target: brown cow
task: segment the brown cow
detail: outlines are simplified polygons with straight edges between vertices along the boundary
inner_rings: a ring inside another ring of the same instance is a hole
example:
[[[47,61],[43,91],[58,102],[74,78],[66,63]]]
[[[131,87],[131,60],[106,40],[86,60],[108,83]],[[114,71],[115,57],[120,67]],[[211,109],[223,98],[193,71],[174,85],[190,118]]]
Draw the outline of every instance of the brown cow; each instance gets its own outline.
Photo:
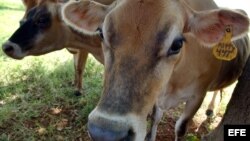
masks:
[[[100,62],[103,63],[103,57],[100,42],[98,38],[97,41],[91,39],[87,37],[82,36],[76,32],[74,32],[67,27],[61,19],[61,12],[60,12],[62,4],[68,0],[22,0],[26,8],[24,16],[20,23],[21,23],[19,28],[12,36],[3,46],[3,51],[9,56],[16,59],[21,59],[26,56],[31,55],[42,55],[49,52],[61,49],[67,47],[71,48],[67,48],[74,56],[75,80],[75,85],[76,89],[75,94],[80,96],[82,87],[82,77],[88,53],[92,53],[95,58]],[[114,0],[96,0],[105,4],[109,4]],[[93,42],[91,45],[85,44],[87,42]]]
[[[197,0],[119,0],[111,6],[106,6],[92,1],[84,0],[76,1],[72,0],[63,7],[63,20],[70,26],[83,34],[98,37],[94,35],[99,33],[102,38],[102,43],[105,63],[105,71],[104,88],[102,96],[98,104],[89,116],[88,127],[90,135],[94,141],[142,141],[146,136],[146,117],[156,103],[155,126],[153,132],[149,133],[147,140],[154,140],[156,132],[157,123],[160,119],[163,111],[176,106],[181,102],[186,102],[185,108],[176,125],[176,140],[182,140],[185,134],[188,122],[194,115],[202,102],[205,95],[208,90],[217,90],[229,85],[238,78],[249,54],[249,41],[246,35],[249,25],[249,18],[237,11],[225,9],[218,9],[212,0],[203,1]],[[212,53],[212,46],[218,44],[224,36],[230,37],[231,36],[238,50],[237,58],[229,62],[216,59]],[[100,32],[95,32],[98,27],[103,30]]]

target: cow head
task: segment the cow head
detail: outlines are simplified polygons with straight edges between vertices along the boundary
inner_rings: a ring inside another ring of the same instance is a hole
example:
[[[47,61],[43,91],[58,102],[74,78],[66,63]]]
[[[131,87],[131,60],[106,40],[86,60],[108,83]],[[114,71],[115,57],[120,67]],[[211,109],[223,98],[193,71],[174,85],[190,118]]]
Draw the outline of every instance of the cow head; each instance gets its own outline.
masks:
[[[63,30],[68,30],[67,26],[61,21],[60,13],[61,4],[56,0],[32,0],[28,1],[24,0],[23,2],[26,7],[25,17],[20,21],[20,26],[15,32],[3,46],[3,51],[9,56],[16,59],[21,59],[28,55],[39,55],[47,53],[55,50],[62,49],[65,42],[65,37],[67,36]]]
[[[208,46],[218,43],[224,35],[225,27],[230,24],[233,28],[233,35],[235,39],[247,32],[249,24],[249,19],[245,16],[235,11],[220,9],[201,12],[197,12],[191,9],[184,1],[178,0],[118,0],[110,6],[105,6],[92,1],[82,0],[78,1],[72,0],[64,6],[62,11],[63,20],[71,27],[86,35],[91,35],[95,36],[98,33],[102,41],[103,50],[105,58],[105,76],[103,93],[98,104],[89,116],[88,127],[90,135],[94,141],[143,141],[146,133],[146,118],[160,94],[165,92],[165,88],[174,70],[178,65],[179,60],[185,55],[186,45],[186,34],[191,34],[201,43]]]

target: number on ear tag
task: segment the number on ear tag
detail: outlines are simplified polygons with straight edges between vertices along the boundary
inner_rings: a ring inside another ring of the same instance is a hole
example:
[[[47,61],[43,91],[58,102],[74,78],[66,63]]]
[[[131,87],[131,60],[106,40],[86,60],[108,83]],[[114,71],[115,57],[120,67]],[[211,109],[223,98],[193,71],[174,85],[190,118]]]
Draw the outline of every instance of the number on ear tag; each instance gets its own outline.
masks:
[[[234,59],[237,55],[238,50],[237,49],[233,43],[231,41],[233,32],[232,34],[232,26],[228,25],[230,26],[226,26],[225,31],[225,35],[222,40],[218,44],[213,47],[213,53],[216,58],[220,60],[230,61]]]

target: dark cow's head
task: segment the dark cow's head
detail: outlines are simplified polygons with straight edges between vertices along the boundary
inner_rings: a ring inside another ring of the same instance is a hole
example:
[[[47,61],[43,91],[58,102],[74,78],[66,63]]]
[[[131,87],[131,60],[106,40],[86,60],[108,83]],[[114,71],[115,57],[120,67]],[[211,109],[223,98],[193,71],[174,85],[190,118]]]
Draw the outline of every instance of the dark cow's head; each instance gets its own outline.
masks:
[[[98,33],[102,39],[103,50],[105,58],[105,76],[103,93],[98,104],[89,116],[88,128],[91,137],[96,141],[140,141],[144,140],[146,133],[146,118],[160,94],[165,92],[165,88],[178,62],[185,53],[185,45],[186,43],[185,34],[192,34],[199,42],[209,46],[218,43],[224,35],[225,26],[230,25],[233,27],[233,33],[234,39],[247,32],[249,24],[249,21],[247,17],[235,11],[220,9],[202,12],[197,12],[193,10],[182,0],[118,0],[110,6],[106,6],[92,1],[82,0],[76,1],[72,0],[64,6],[62,13],[63,19],[68,25],[82,33],[93,36]],[[99,28],[99,32],[95,31]]]
[[[28,55],[39,55],[47,53],[55,50],[62,49],[65,42],[65,37],[67,36],[63,30],[67,30],[65,24],[61,20],[60,13],[61,4],[56,0],[33,0],[29,1],[23,0],[26,7],[26,12],[24,18],[20,21],[20,26],[10,38],[7,42],[3,44],[3,51],[9,56],[16,59],[21,59]]]

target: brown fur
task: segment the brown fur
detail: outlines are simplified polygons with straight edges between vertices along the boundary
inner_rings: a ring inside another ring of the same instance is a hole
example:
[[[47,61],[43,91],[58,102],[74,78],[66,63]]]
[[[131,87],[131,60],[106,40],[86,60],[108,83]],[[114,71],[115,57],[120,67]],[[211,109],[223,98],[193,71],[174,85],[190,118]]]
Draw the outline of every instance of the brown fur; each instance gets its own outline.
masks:
[[[194,10],[216,9],[217,8],[213,1],[207,1],[204,3],[189,0],[185,2],[181,1],[163,0],[122,0],[118,2],[117,7],[105,17],[104,28],[106,33],[104,37],[104,44],[103,44],[105,60],[105,80],[103,94],[98,105],[89,118],[89,124],[93,124],[98,127],[104,124],[108,131],[117,129],[112,127],[106,127],[108,123],[117,124],[117,127],[121,126],[119,120],[130,118],[126,115],[133,114],[145,120],[147,115],[155,104],[164,110],[174,107],[180,102],[186,102],[186,106],[182,115],[176,126],[176,139],[182,139],[186,131],[189,120],[192,118],[200,106],[207,91],[220,89],[234,82],[239,76],[249,54],[249,42],[246,38],[236,41],[236,45],[240,51],[237,58],[230,62],[220,61],[213,56],[211,48],[203,46],[199,40],[205,43],[216,43],[223,35],[225,24],[233,24],[235,22],[240,22],[243,28],[234,27],[234,34],[238,34],[242,32],[241,30],[247,30],[249,22],[244,15],[240,15],[224,10],[220,11],[217,17],[214,13],[217,11],[205,12],[199,12]],[[186,41],[183,46],[180,53],[172,56],[166,56],[173,40],[168,38],[176,38],[181,35],[185,37]],[[119,115],[121,119],[114,120],[107,118],[105,121],[102,116],[105,112],[111,115]],[[240,20],[231,20],[227,23],[230,16],[240,18]],[[215,23],[208,26],[206,22],[208,18],[212,20],[208,22]],[[115,43],[113,38],[112,34],[116,34]],[[175,26],[174,33],[171,32],[174,24]],[[72,22],[80,21],[81,17]],[[162,43],[160,38],[164,38],[164,42]],[[141,131],[134,131],[136,135]],[[134,127],[133,130],[135,130],[140,127]],[[166,43],[167,39],[171,40]],[[198,24],[195,20],[200,22]],[[134,125],[128,125],[129,127]]]
[[[65,2],[66,1],[58,0],[23,0],[23,2],[26,8],[26,10],[24,18],[24,20],[27,15],[28,11],[32,8],[36,6],[41,7],[45,6],[45,7],[49,8],[49,6],[52,6],[53,11],[50,11],[52,16],[52,21],[53,21],[51,26],[35,44],[36,44],[34,48],[30,50],[29,49],[28,55],[38,55],[45,54],[45,53],[64,48],[65,46],[69,47],[73,47],[67,49],[74,55],[75,73],[75,81],[76,89],[79,93],[80,92],[82,88],[82,76],[87,57],[87,56],[89,52],[93,54],[96,59],[102,63],[103,63],[103,57],[100,42],[100,40],[98,39],[91,38],[87,36],[84,36],[76,32],[71,30],[67,27],[64,24],[61,19],[60,12],[61,2]],[[49,47],[52,46],[54,50],[43,51],[47,48],[45,47]],[[106,4],[111,2],[110,0],[106,0]],[[82,41],[88,42],[88,44],[83,43]],[[82,46],[84,46],[84,49],[82,49]],[[72,49],[75,48],[77,49]]]
[[[103,46],[105,61],[105,72],[104,89],[101,99],[96,108],[89,117],[89,125],[96,125],[101,130],[118,132],[114,126],[115,125],[133,130],[135,135],[135,140],[143,140],[144,130],[139,127],[144,125],[133,125],[138,121],[136,117],[130,121],[130,114],[134,115],[144,122],[148,114],[155,104],[163,110],[167,110],[176,106],[181,102],[187,102],[184,111],[176,125],[176,140],[183,139],[188,123],[192,118],[200,106],[207,91],[220,89],[230,84],[238,78],[249,54],[249,42],[246,38],[237,40],[235,44],[239,51],[237,58],[230,62],[218,60],[213,56],[211,47],[204,47],[218,43],[224,35],[225,26],[229,25],[233,25],[233,36],[239,36],[248,30],[249,20],[245,15],[235,12],[227,10],[218,10],[199,12],[194,10],[205,10],[218,8],[213,1],[208,0],[203,3],[193,0],[121,0],[117,2],[117,6],[106,15],[104,23],[95,23],[97,26],[103,24],[104,34]],[[174,41],[182,36],[186,37],[180,52],[175,54],[168,54]],[[78,26],[77,22],[88,22],[88,20],[77,18],[69,26]],[[109,42],[112,34],[115,34],[119,42]],[[112,127],[102,127],[103,122],[112,124]],[[68,15],[73,14],[66,7],[64,12]],[[95,131],[89,134],[100,136]],[[93,2],[93,6],[99,6]],[[166,33],[161,31],[167,29]],[[81,3],[88,3],[82,0]],[[162,37],[165,38],[160,42]]]

